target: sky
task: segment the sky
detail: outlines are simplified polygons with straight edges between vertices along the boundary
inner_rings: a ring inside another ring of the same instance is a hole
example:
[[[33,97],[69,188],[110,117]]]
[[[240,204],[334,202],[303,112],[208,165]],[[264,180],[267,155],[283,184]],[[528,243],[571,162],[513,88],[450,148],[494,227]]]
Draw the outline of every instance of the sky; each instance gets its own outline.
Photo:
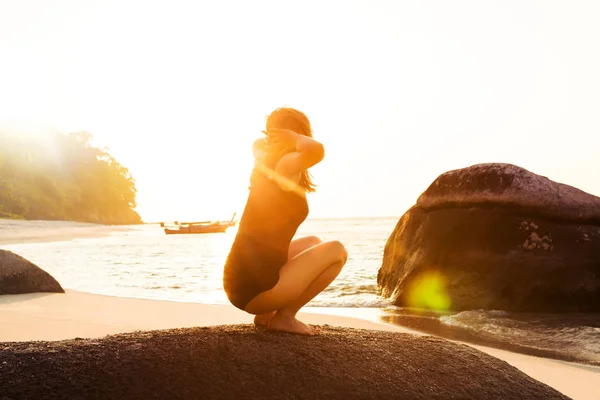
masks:
[[[325,145],[326,158],[311,171],[319,190],[309,197],[312,217],[401,216],[440,173],[484,162],[508,162],[600,196],[600,1],[475,0],[471,1],[333,0],[274,1],[0,0],[0,123],[41,123],[68,132],[87,130],[134,174],[138,190],[138,210],[146,222],[194,219],[226,219],[244,208],[252,163],[251,143],[262,134],[266,117],[275,107],[290,106],[303,110],[311,120],[315,137]]]

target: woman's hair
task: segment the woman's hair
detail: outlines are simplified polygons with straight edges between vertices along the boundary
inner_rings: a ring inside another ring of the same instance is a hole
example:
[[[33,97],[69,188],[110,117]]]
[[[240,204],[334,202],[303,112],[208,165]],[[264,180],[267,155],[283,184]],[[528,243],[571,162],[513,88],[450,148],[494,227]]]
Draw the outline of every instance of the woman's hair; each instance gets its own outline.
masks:
[[[300,111],[292,108],[277,108],[266,118],[266,130],[275,128],[292,130],[298,134],[304,135],[313,138],[310,122],[306,115]],[[301,173],[299,184],[306,192],[314,192],[316,185],[312,182],[310,173],[306,170]]]

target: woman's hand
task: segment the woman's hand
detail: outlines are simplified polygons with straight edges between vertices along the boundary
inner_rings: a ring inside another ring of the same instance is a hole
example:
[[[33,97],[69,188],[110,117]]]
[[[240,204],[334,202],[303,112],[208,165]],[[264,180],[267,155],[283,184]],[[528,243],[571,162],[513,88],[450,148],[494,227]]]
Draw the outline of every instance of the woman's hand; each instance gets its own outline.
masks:
[[[265,138],[262,138],[255,140],[252,147],[253,154],[256,160],[261,160],[265,157],[268,152],[267,139]]]
[[[278,152],[290,152],[296,150],[297,141],[299,135],[295,132],[288,129],[273,128],[263,133],[267,134],[267,143],[268,147],[277,151]]]
[[[266,140],[269,153],[274,154],[278,154],[280,159],[276,165],[276,171],[288,177],[306,170],[321,161],[324,156],[324,148],[322,144],[309,136],[298,134],[292,130],[276,128],[273,128],[262,132],[267,136]]]

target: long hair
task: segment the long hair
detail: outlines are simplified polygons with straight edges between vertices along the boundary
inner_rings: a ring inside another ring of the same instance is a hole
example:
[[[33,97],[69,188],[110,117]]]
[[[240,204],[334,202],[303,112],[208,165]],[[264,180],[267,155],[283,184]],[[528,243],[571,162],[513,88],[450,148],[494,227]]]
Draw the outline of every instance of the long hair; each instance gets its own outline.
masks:
[[[313,138],[310,122],[306,115],[300,111],[292,108],[283,107],[275,109],[266,119],[266,127],[267,131],[272,128],[289,129],[299,134]],[[312,182],[311,175],[307,169],[301,173],[299,184],[306,192],[315,192],[317,186]]]

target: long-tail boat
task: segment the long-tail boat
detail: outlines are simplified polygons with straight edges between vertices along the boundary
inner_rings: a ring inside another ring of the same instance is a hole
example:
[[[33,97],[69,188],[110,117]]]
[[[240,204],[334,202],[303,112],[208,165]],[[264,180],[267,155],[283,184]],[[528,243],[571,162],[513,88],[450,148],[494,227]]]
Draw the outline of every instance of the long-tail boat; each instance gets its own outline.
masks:
[[[235,226],[238,223],[235,219],[236,213],[235,213],[230,221],[211,221],[189,222],[174,222],[177,226],[173,228],[164,227],[164,230],[167,235],[174,234],[196,234],[219,233],[225,233],[229,227]]]

